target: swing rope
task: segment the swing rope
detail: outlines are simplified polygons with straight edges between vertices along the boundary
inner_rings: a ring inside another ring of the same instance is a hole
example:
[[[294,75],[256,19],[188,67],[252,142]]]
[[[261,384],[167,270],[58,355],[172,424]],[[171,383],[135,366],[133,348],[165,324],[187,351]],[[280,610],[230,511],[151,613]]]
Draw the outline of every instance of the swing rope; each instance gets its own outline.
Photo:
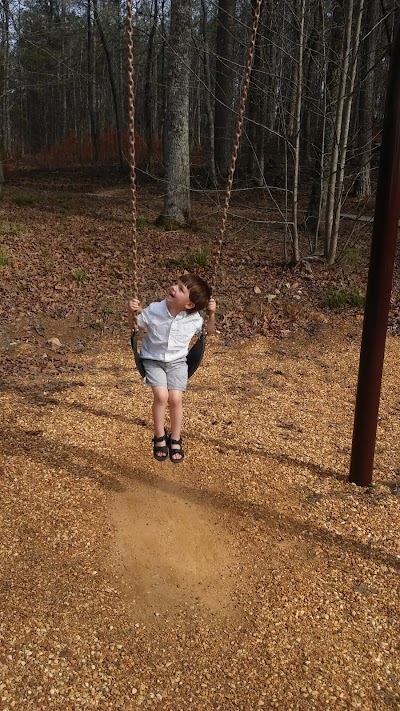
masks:
[[[130,184],[131,192],[131,227],[133,262],[133,295],[136,300],[138,297],[138,261],[137,238],[137,214],[136,191],[136,171],[135,167],[136,163],[135,144],[135,90],[134,77],[133,54],[133,33],[132,10],[132,0],[128,0],[127,5],[128,45],[128,79],[129,115],[129,129],[128,133],[129,139]],[[134,319],[134,327],[136,331],[137,317],[135,312]]]
[[[242,130],[248,90],[255,52],[255,46],[261,12],[262,0],[256,0],[254,8],[253,23],[252,32],[248,52],[244,76],[242,84],[239,110],[236,127],[231,161],[228,173],[224,203],[220,231],[215,260],[214,270],[211,283],[211,292],[215,290],[225,234],[229,206],[235,170]]]
[[[253,9],[253,23],[244,76],[241,89],[240,103],[234,139],[231,161],[228,173],[222,217],[211,283],[211,294],[215,290],[225,234],[229,206],[236,164],[242,131],[248,90],[255,52],[255,46],[261,12],[262,0],[256,0]],[[136,187],[135,154],[135,112],[133,50],[132,0],[127,0],[128,50],[129,106],[129,157],[130,161],[131,213],[132,246],[133,256],[133,292],[134,298],[138,299],[138,269]],[[205,347],[205,327],[200,337],[190,350],[187,358],[189,377],[195,372],[202,359]],[[131,343],[137,368],[141,375],[145,376],[144,368],[137,349],[137,315],[134,313],[134,326],[131,336]]]

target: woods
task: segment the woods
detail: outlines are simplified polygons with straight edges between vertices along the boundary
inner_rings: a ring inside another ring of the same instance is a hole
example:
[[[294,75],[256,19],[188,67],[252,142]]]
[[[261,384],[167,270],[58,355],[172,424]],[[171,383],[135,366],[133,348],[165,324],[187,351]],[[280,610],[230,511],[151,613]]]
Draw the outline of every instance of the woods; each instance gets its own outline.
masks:
[[[262,190],[270,197],[265,208],[279,211],[286,259],[295,263],[306,256],[317,255],[333,265],[337,256],[341,213],[347,196],[357,197],[361,207],[372,195],[378,158],[389,57],[399,13],[396,0],[340,0],[281,0],[263,3],[251,80],[244,134],[238,160],[237,183]],[[128,94],[126,4],[120,0],[86,0],[80,4],[65,0],[0,1],[1,158],[5,166],[14,161],[50,167],[93,163],[126,163],[128,154]],[[137,162],[140,169],[165,180],[163,217],[182,225],[190,222],[190,187],[223,187],[229,166],[238,104],[252,21],[252,5],[238,0],[219,0],[218,4],[203,0],[198,5],[185,0],[165,2],[144,0],[133,7]]]

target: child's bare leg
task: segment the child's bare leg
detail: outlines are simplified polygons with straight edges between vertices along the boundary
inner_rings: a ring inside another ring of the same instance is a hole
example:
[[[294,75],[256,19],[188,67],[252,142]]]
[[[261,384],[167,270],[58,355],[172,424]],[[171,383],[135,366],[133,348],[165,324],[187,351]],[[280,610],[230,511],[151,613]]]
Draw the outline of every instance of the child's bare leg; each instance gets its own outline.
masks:
[[[182,392],[178,390],[168,390],[168,399],[170,415],[171,429],[171,439],[179,440],[181,436],[181,430],[183,414],[183,403]],[[172,454],[172,459],[178,461],[183,458],[181,454],[176,455]],[[175,449],[179,450],[181,447],[178,443],[177,445],[171,444],[171,450]]]
[[[154,425],[154,437],[162,437],[165,433],[165,416],[168,399],[168,391],[166,387],[162,386],[156,386],[152,388],[153,392],[153,401],[152,410]],[[161,446],[166,446],[165,438],[157,444]],[[162,456],[166,456],[165,452]]]

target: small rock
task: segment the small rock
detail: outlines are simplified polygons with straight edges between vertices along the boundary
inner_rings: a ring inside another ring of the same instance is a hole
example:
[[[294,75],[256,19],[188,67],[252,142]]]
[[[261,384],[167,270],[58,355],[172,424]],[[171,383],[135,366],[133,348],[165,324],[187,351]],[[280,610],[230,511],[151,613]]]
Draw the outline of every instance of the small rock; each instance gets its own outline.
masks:
[[[369,586],[364,583],[360,583],[354,587],[354,591],[362,595],[367,597],[375,594],[378,592],[374,588],[370,588]]]
[[[46,342],[54,349],[56,349],[62,346],[61,342],[58,338],[54,337],[52,338],[51,338]]]
[[[261,289],[257,286],[256,285],[253,289],[254,293],[257,294],[261,294]]]

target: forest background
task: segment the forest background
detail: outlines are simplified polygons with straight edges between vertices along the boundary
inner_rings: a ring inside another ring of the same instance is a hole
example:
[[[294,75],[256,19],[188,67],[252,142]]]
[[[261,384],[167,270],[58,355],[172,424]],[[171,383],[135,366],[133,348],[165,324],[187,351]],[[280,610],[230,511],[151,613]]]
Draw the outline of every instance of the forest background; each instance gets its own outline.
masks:
[[[368,251],[365,237],[371,221],[390,53],[399,15],[398,0],[288,0],[273,2],[263,1],[233,195],[254,207],[252,220],[247,216],[247,228],[252,223],[279,241],[283,263],[320,262],[331,265],[344,259],[353,262]],[[126,177],[129,158],[127,7],[121,0],[27,0],[0,0],[1,41],[0,88],[1,111],[0,118],[1,154],[5,178],[24,168],[58,169],[80,165],[120,166],[120,173]],[[190,0],[144,0],[133,5],[136,163],[139,183],[159,186],[159,224],[174,228],[194,227],[192,199],[201,192],[215,209],[219,209],[229,168],[254,4],[237,0],[194,3]],[[342,297],[358,306],[362,295],[351,289]],[[342,223],[350,217],[357,219],[350,229]]]

